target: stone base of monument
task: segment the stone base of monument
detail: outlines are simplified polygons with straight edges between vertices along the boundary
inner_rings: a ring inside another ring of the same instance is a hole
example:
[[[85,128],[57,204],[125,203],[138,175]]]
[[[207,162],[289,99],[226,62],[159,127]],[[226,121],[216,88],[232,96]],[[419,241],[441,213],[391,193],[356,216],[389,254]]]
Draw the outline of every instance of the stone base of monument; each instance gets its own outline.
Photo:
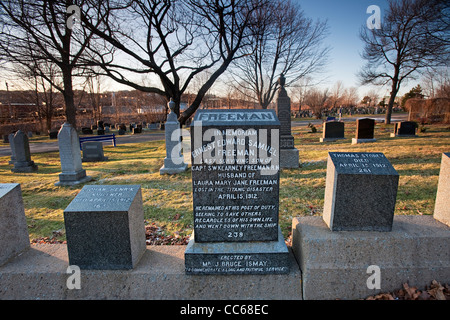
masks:
[[[33,162],[35,161],[15,161],[13,162],[14,166],[11,170],[12,172],[17,173],[27,173],[34,172],[38,170],[38,166]]]
[[[334,142],[338,140],[343,140],[347,139],[343,137],[341,138],[320,138],[320,142]]]
[[[375,142],[376,142],[376,139],[362,139],[352,138],[352,144],[368,143]]]
[[[295,148],[291,149],[280,149],[280,168],[298,168],[299,166],[299,150]]]
[[[415,135],[402,134],[390,133],[390,137],[392,138],[401,137],[417,137],[417,135],[413,134]]]
[[[166,245],[147,246],[138,264],[131,270],[81,270],[79,288],[67,286],[74,283],[75,272],[68,272],[69,261],[66,244],[33,244],[30,249],[0,267],[0,300],[28,300],[32,299],[61,300],[104,300],[187,300],[296,300],[302,300],[301,274],[291,250],[289,256],[290,273],[286,274],[269,276],[265,275],[207,276],[202,277],[186,275],[183,255],[186,246]]]
[[[186,171],[188,167],[188,164],[184,163],[184,158],[180,159],[182,163],[180,164],[174,164],[173,159],[164,158],[164,166],[160,168],[160,173],[161,175],[166,174],[176,174],[181,173]]]
[[[321,217],[298,217],[293,220],[292,231],[292,249],[301,269],[303,284],[303,298],[308,300],[331,299],[360,299],[383,292],[390,292],[401,287],[406,282],[412,287],[424,288],[430,284],[433,279],[441,283],[449,283],[450,276],[450,227],[436,220],[431,216],[395,216],[391,232],[359,231],[332,232],[325,223]],[[379,287],[375,286],[379,277]]]
[[[185,266],[186,274],[191,275],[224,274],[229,275],[252,274],[285,274],[289,273],[289,252],[280,229],[279,230],[278,241],[229,242],[211,242],[201,243],[195,242],[193,233],[185,252]]]
[[[86,172],[83,168],[83,170],[77,172],[71,173],[67,173],[67,172],[59,174],[59,182],[55,183],[55,186],[70,186],[79,184],[91,181],[93,177],[87,176],[86,177]]]

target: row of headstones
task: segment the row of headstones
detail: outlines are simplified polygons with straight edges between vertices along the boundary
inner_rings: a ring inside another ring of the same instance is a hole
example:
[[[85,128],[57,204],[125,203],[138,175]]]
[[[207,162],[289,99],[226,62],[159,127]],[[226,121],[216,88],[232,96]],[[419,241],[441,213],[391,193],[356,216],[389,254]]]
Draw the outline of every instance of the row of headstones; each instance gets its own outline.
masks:
[[[95,129],[97,131],[97,135],[102,135],[110,132],[111,125],[107,124],[103,124],[103,122],[98,122],[98,125],[93,125],[89,128],[90,127],[82,127],[80,131],[84,134],[93,134]],[[142,133],[143,126],[147,125],[147,129],[154,130],[159,130],[164,127],[161,123],[149,123],[137,124],[133,123],[129,125],[129,131],[133,133],[133,134],[137,134]],[[121,124],[115,124],[115,129],[117,129],[119,135],[124,135],[127,131],[127,126],[123,123]]]
[[[84,269],[131,269],[136,266],[146,249],[143,202],[140,185],[85,185],[64,211],[64,220],[66,232],[69,263]],[[352,153],[330,152],[328,159],[323,219],[332,231],[391,231],[398,183],[398,174],[382,153]],[[256,226],[245,240],[236,244],[240,249],[244,244],[248,246],[240,254],[224,252],[228,242],[236,242],[236,239],[223,238],[222,229],[207,230],[194,223],[194,234],[186,250],[186,274],[196,274],[287,273],[289,269],[287,260],[288,254],[285,250],[274,247],[283,245],[278,241],[270,241],[280,237],[278,223],[261,233]],[[0,245],[2,249],[0,253],[0,265],[30,246],[20,184],[0,184]],[[450,153],[444,153],[442,158],[434,216],[438,220],[450,226],[450,212],[447,201],[450,190]],[[201,199],[194,191],[194,216],[206,199]],[[272,203],[278,206],[278,198],[250,201],[251,205]],[[204,179],[202,175],[193,176],[194,185]],[[267,230],[276,230],[274,237],[267,237]],[[229,199],[226,204],[232,208],[237,202]],[[245,232],[237,227],[234,232]],[[251,228],[246,226],[245,234]],[[260,241],[265,237],[268,242]],[[278,207],[274,212],[278,215]]]
[[[79,138],[75,129],[69,123],[64,123],[58,133],[58,142],[62,173],[58,176],[60,181],[55,185],[73,185],[91,180],[91,177],[86,176],[86,172],[82,167],[82,162],[101,161],[108,160],[104,155],[102,142],[94,141],[85,142],[82,144],[83,156],[82,160],[79,147]],[[33,172],[38,170],[38,166],[31,159],[31,155],[28,137],[20,129],[15,133],[9,135],[9,139],[11,151],[11,159],[8,164],[13,164],[12,172]]]
[[[375,120],[368,118],[363,118],[361,119],[357,119],[356,123],[357,125],[356,131],[355,138],[352,138],[352,144],[362,143],[367,142],[372,142],[376,141],[374,136]],[[323,123],[323,135],[320,139],[320,142],[337,141],[335,140],[345,139],[344,132],[344,122],[336,121],[329,121]],[[394,137],[412,137],[416,136],[416,123],[409,121],[405,121],[401,122],[394,123],[394,132],[389,136]]]

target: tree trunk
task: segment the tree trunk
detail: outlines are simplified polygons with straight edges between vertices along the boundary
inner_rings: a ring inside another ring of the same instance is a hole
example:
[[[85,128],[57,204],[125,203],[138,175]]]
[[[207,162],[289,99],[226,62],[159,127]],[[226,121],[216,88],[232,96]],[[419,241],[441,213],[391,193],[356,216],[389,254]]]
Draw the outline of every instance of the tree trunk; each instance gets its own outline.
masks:
[[[398,80],[397,82],[394,78],[392,86],[392,90],[390,96],[388,104],[386,111],[385,118],[385,124],[390,124],[391,122],[391,118],[394,102],[399,89],[398,86]]]
[[[75,129],[77,128],[76,123],[76,108],[74,100],[74,94],[72,84],[72,70],[69,68],[65,68],[61,71],[63,71],[64,93],[63,91],[65,106],[66,121],[72,125]]]

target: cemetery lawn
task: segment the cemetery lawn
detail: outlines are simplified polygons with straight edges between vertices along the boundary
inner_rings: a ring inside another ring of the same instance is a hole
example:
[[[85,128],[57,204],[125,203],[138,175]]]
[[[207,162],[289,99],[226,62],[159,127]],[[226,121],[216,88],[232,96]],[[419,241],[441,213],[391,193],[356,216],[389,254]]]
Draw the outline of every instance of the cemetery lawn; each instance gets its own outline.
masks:
[[[301,165],[300,169],[282,170],[280,180],[280,200],[279,213],[280,225],[285,239],[289,243],[292,219],[297,216],[320,216],[323,210],[326,172],[327,152],[383,152],[400,175],[395,215],[433,215],[442,152],[450,152],[450,127],[446,125],[426,125],[426,131],[413,138],[390,138],[389,134],[393,131],[393,125],[376,124],[375,131],[376,142],[363,144],[351,145],[351,138],[355,136],[356,123],[345,122],[345,139],[334,142],[319,143],[322,132],[322,126],[316,126],[318,132],[310,133],[311,128],[293,126],[292,130],[295,140],[295,147],[299,149]],[[151,141],[146,143],[118,144],[116,148],[105,144],[104,153],[109,159],[105,162],[83,163],[83,167],[94,180],[86,184],[141,184],[147,233],[147,244],[186,244],[193,228],[191,171],[171,176],[158,174],[165,156],[165,141]],[[31,242],[65,242],[65,236],[63,211],[78,193],[83,185],[67,187],[57,187],[53,184],[58,181],[58,175],[61,171],[58,152],[32,154],[32,160],[40,167],[36,173],[12,173],[8,157],[0,157],[0,182],[5,183],[21,183],[25,209]]]

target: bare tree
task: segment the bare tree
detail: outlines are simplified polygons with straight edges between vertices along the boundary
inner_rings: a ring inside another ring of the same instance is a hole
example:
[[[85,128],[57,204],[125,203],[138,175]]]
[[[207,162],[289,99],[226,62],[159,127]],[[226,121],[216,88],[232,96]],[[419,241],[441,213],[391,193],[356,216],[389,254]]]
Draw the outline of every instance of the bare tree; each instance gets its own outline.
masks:
[[[67,12],[70,6],[75,5],[79,7],[84,5],[84,1],[74,1],[70,0],[60,1],[34,0],[2,0],[0,4],[0,53],[11,63],[33,68],[33,72],[37,73],[63,94],[65,103],[66,120],[76,128],[76,107],[74,102],[73,81],[74,72],[80,65],[80,58],[83,54],[86,47],[92,37],[92,33],[87,33],[81,28],[73,28],[68,23],[74,12]],[[58,74],[62,79],[62,84],[53,82],[51,77],[43,70],[39,68],[41,62],[55,64],[59,70]],[[30,60],[38,63],[30,64]]]
[[[314,21],[306,16],[298,5],[290,1],[276,0],[254,12],[252,25],[250,29],[253,42],[253,46],[248,48],[244,58],[235,61],[232,73],[235,83],[239,83],[242,91],[250,91],[256,96],[261,107],[265,110],[272,101],[279,87],[277,80],[281,73],[287,78],[286,86],[290,86],[302,78],[317,71],[325,65],[329,49],[321,44],[327,32],[327,21]]]
[[[320,90],[316,88],[312,88],[306,93],[305,100],[304,99],[305,103],[306,104],[310,107],[314,114],[317,119],[321,119],[323,111],[329,108],[329,94],[328,89]]]
[[[389,10],[383,15],[381,28],[371,30],[364,26],[361,30],[360,37],[365,45],[362,57],[368,62],[360,72],[359,76],[362,84],[370,84],[383,85],[390,84],[391,88],[390,97],[386,112],[385,123],[390,124],[394,101],[402,83],[425,68],[441,64],[449,59],[449,37],[450,31],[448,19],[449,6],[446,0],[389,0]]]
[[[105,55],[100,51],[90,48],[96,64],[101,67],[103,73],[116,81],[142,91],[156,93],[173,99],[176,104],[175,111],[179,116],[179,120],[182,124],[197,110],[203,98],[214,83],[224,72],[233,60],[239,57],[238,50],[249,45],[248,30],[253,11],[268,1],[260,0],[211,1],[207,0],[174,0],[160,1],[156,0],[124,1],[92,1],[89,9],[82,12],[82,23],[115,50],[115,54]],[[181,97],[193,80],[200,77],[206,71],[211,75],[202,83],[189,107],[180,115],[180,105]],[[147,86],[137,82],[134,75],[150,74],[159,79],[160,86]],[[97,16],[102,16],[101,24],[98,24]],[[121,8],[113,7],[118,4],[123,4]]]

